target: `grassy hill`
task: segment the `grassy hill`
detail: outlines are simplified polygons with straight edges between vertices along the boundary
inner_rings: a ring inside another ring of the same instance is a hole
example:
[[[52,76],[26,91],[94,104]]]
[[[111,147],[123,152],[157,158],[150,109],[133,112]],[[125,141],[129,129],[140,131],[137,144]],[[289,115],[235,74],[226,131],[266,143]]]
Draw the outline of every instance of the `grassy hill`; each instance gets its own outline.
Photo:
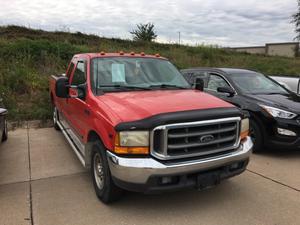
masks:
[[[267,74],[284,74],[295,75],[300,73],[300,59],[292,59],[281,57],[274,57],[253,55],[231,52],[226,50],[204,46],[195,47],[166,44],[133,42],[129,40],[113,39],[103,38],[93,35],[87,35],[79,32],[75,33],[59,32],[49,32],[41,30],[37,30],[16,26],[0,27],[0,93],[5,105],[9,110],[9,120],[16,120],[45,119],[51,118],[51,107],[49,101],[48,79],[51,74],[57,74],[65,72],[68,62],[74,54],[82,52],[98,52],[102,50],[108,52],[117,52],[121,50],[129,52],[133,51],[138,52],[144,52],[152,54],[159,53],[163,56],[169,58],[179,69],[200,66],[227,67],[232,67],[245,68],[257,70]]]

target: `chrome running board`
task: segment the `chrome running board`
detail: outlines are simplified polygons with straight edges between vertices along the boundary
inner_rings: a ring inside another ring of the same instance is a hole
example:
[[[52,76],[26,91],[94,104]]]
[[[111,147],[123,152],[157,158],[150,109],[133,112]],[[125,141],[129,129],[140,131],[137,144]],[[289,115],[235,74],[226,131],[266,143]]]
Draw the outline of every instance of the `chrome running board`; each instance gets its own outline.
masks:
[[[60,122],[61,121],[57,121],[57,123],[62,132],[72,148],[75,153],[84,167],[85,167],[85,162],[84,158],[81,153],[79,149],[76,146],[63,126]]]

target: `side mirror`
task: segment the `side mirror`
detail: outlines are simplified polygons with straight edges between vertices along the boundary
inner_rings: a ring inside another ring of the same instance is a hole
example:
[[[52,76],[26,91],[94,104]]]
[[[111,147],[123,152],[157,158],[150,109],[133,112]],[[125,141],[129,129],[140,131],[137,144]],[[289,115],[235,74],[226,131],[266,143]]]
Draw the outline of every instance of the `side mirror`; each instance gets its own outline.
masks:
[[[77,98],[79,95],[79,90],[77,89],[77,85],[76,87],[70,86],[69,91],[69,98]]]
[[[57,78],[55,85],[55,93],[57,97],[62,98],[68,98],[69,96],[69,91],[68,84],[69,86],[68,79],[69,78],[61,76],[63,77],[61,77]]]
[[[69,89],[68,94],[69,98],[76,98],[85,99],[86,85],[84,84],[80,84],[82,85],[75,86],[71,85],[70,87],[69,85]]]
[[[235,92],[232,88],[228,87],[218,87],[217,90],[218,92],[223,93],[229,94],[229,98],[230,97],[234,96]]]
[[[195,80],[195,89],[201,91],[205,90],[204,89],[204,80],[201,78],[197,77]]]

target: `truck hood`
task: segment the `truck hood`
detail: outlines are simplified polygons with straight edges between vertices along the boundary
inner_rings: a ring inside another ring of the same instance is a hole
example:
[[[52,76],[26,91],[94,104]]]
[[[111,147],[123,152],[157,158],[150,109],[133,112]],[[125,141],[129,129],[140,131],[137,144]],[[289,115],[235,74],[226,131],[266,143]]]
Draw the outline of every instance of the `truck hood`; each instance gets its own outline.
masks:
[[[101,96],[98,96],[99,100],[106,104],[123,122],[135,121],[159,114],[166,113],[195,110],[218,108],[229,108],[234,106],[220,99],[208,94],[195,90],[156,90],[154,91],[141,91],[121,92],[107,93]]]

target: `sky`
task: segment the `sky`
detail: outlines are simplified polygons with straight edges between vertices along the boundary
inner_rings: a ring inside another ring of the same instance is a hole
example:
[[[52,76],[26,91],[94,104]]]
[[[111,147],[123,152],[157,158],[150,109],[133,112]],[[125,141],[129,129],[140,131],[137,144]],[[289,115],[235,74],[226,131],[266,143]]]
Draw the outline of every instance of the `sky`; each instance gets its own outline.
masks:
[[[108,37],[131,39],[132,37],[129,32],[135,28],[136,24],[152,22],[155,26],[158,37],[156,41],[168,43],[178,43],[179,31],[182,44],[197,45],[202,44],[226,47],[249,46],[255,46],[275,42],[291,42],[295,36],[294,25],[290,23],[292,14],[297,11],[297,0],[183,0],[78,0],[0,0],[0,25],[12,24],[51,31],[60,30],[75,32],[79,31],[85,33]]]

